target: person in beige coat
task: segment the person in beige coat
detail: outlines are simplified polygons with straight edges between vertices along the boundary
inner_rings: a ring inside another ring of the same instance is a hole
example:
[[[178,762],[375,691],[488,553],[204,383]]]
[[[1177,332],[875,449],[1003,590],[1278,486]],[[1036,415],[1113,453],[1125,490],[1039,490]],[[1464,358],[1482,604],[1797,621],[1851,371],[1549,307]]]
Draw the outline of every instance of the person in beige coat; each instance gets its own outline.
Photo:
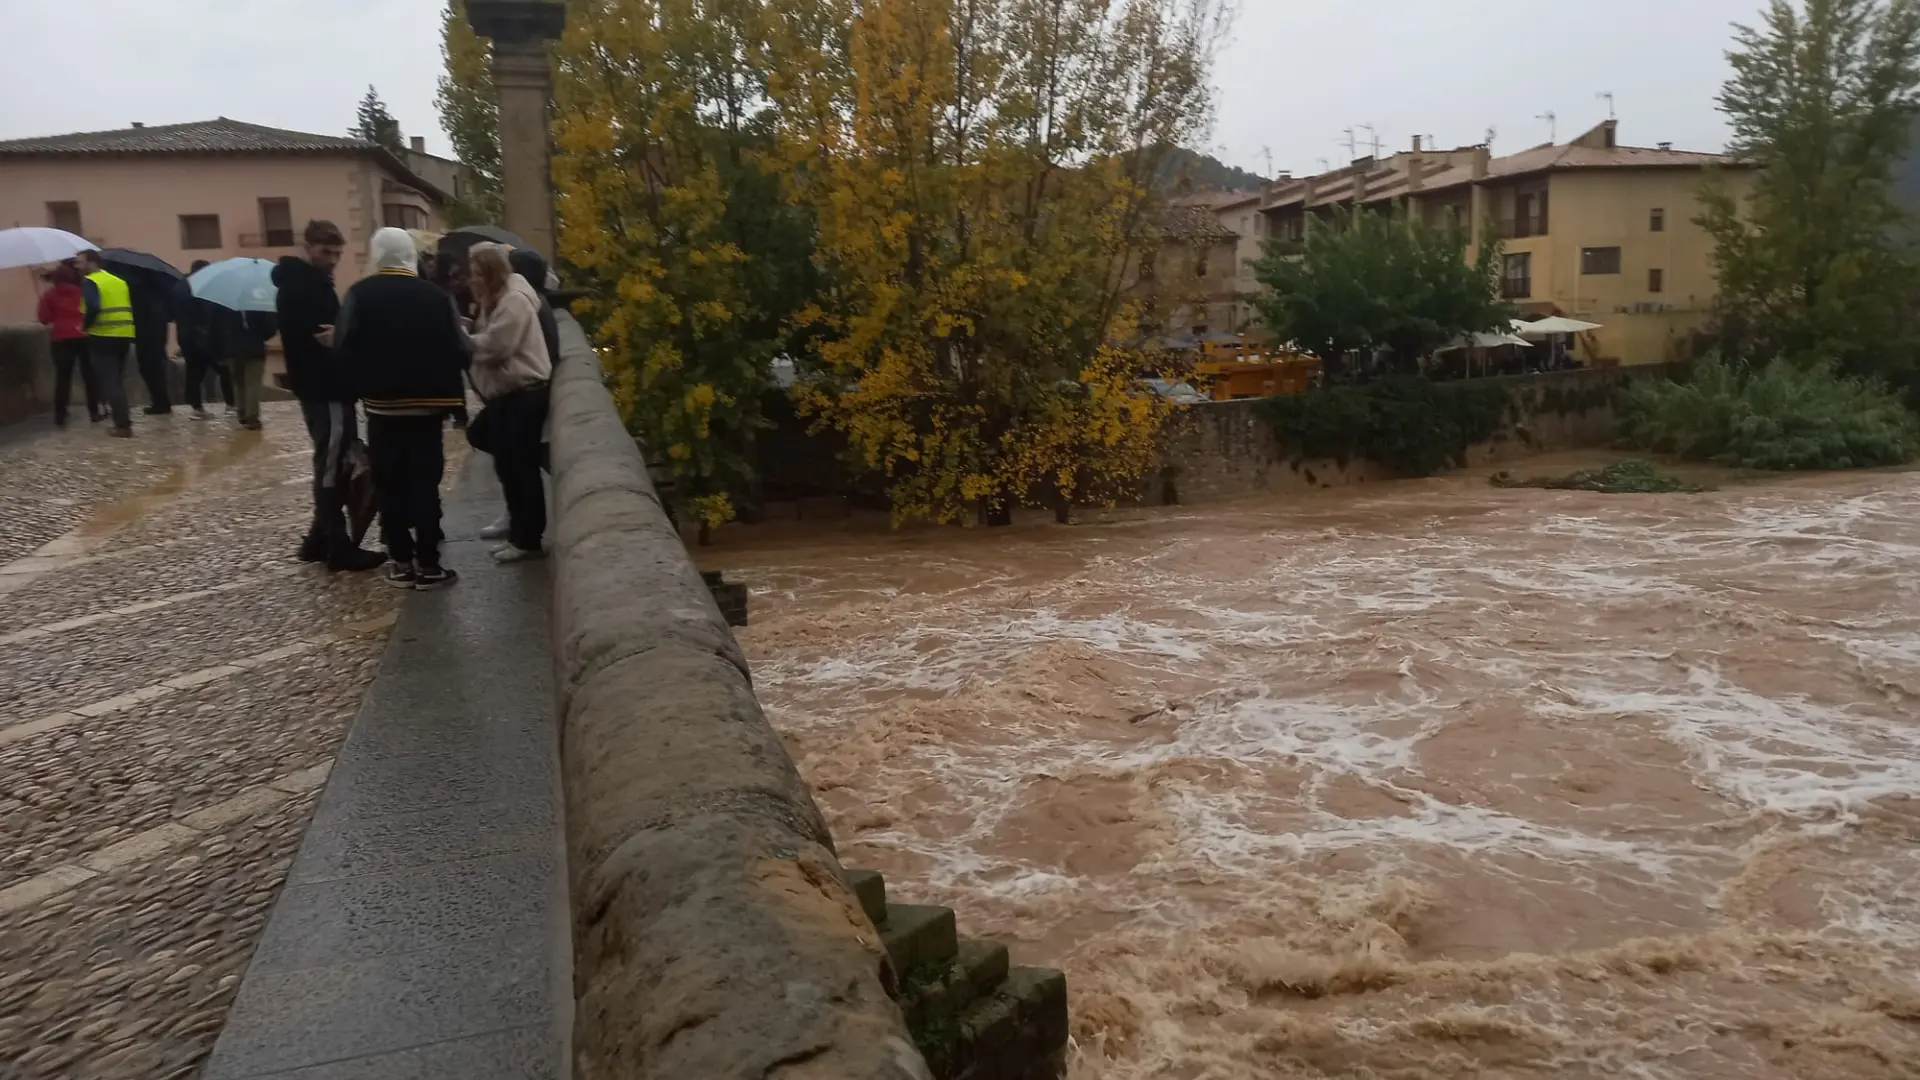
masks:
[[[479,310],[471,334],[473,349],[471,376],[475,389],[487,404],[484,415],[474,423],[483,428],[508,508],[508,542],[493,553],[497,562],[517,562],[542,556],[547,514],[541,467],[541,442],[548,411],[552,361],[539,321],[540,299],[530,285],[510,268],[506,246],[481,243],[469,252],[473,288]]]

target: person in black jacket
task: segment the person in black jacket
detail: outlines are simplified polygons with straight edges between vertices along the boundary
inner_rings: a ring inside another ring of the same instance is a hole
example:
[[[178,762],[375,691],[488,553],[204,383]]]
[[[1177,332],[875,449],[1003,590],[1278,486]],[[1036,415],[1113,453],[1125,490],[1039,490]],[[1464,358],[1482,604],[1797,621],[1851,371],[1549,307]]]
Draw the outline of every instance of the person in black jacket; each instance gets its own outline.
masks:
[[[216,336],[216,326],[222,309],[193,295],[190,282],[183,280],[176,283],[170,294],[170,315],[175,325],[177,339],[184,365],[184,391],[186,400],[196,419],[206,419],[204,404],[206,376],[211,372],[217,374],[222,399],[231,411],[236,401],[231,370],[219,352]],[[195,260],[189,273],[196,273],[208,265],[208,260]]]
[[[358,436],[355,397],[334,354],[334,332],[341,304],[331,275],[344,253],[345,237],[333,222],[310,220],[303,233],[305,257],[284,256],[271,274],[277,290],[276,308],[290,389],[298,400],[314,447],[314,520],[297,553],[302,562],[325,562],[330,570],[357,572],[379,568],[387,559],[355,545],[347,528],[348,449]]]
[[[242,428],[257,431],[261,429],[261,391],[267,358],[267,342],[277,333],[277,319],[273,313],[258,311],[243,312],[220,307],[213,314],[210,336],[215,356],[234,374],[236,419]]]
[[[171,286],[156,274],[141,273],[128,276],[135,323],[135,355],[139,372],[148,393],[149,403],[142,411],[147,415],[166,415],[172,412],[168,379],[167,347]]]
[[[377,272],[349,288],[336,329],[337,350],[348,384],[367,408],[368,445],[379,505],[383,540],[390,560],[386,581],[399,588],[434,589],[453,583],[457,574],[442,565],[439,487],[445,470],[441,428],[447,414],[464,405],[467,345],[453,302],[440,288],[416,275],[417,253],[412,237],[402,229],[382,228],[371,238],[371,256]]]

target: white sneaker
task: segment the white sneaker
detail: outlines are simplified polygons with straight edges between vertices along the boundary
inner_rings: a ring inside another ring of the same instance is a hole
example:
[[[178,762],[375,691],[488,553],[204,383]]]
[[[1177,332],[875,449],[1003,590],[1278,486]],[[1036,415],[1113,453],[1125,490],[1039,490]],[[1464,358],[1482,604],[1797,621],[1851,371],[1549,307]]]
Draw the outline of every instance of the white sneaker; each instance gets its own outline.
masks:
[[[481,529],[479,535],[482,540],[494,540],[505,539],[510,533],[510,521],[504,517]]]
[[[502,564],[507,564],[540,559],[546,555],[543,549],[523,549],[509,543],[493,551],[493,557],[496,562]]]

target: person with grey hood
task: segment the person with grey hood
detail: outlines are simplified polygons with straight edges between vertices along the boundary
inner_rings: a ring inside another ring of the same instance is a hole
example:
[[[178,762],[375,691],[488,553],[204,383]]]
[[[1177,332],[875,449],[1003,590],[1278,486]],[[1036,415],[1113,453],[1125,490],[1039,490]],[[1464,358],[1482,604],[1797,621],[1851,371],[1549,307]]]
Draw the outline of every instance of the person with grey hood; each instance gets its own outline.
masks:
[[[453,302],[438,287],[416,276],[417,248],[407,231],[391,227],[378,230],[371,239],[370,255],[377,272],[350,287],[342,304],[334,342],[348,387],[365,408],[368,449],[388,557],[387,584],[406,589],[437,589],[454,583],[457,574],[441,562],[441,509],[439,488],[444,472],[442,433],[445,416],[464,405],[467,346]]]

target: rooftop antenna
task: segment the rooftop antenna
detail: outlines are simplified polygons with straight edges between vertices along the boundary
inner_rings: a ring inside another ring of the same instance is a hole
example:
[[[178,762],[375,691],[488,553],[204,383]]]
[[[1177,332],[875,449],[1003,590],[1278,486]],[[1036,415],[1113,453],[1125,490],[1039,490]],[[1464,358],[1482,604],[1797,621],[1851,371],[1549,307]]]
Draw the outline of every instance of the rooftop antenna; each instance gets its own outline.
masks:
[[[1272,178],[1274,174],[1273,157],[1271,149],[1267,146],[1263,146],[1260,151],[1265,161],[1267,178]]]
[[[1369,133],[1372,156],[1377,160],[1380,156],[1382,144],[1378,131],[1372,123],[1360,124],[1360,128]]]
[[[1488,126],[1485,133],[1484,144],[1488,149],[1490,153],[1498,133],[1496,127]]]
[[[1615,108],[1615,94],[1610,91],[1601,91],[1596,94],[1596,99],[1606,101],[1608,108],[1608,120],[1616,119]]]
[[[1343,129],[1343,139],[1336,140],[1337,144],[1344,145],[1347,149],[1349,161],[1358,157],[1356,132],[1353,127]]]
[[[1332,172],[1331,160],[1324,157],[1315,159],[1321,167],[1323,172]]]
[[[1534,119],[1543,120],[1549,125],[1550,133],[1550,143],[1557,143],[1557,116],[1554,111],[1548,110],[1547,112],[1537,115]]]

